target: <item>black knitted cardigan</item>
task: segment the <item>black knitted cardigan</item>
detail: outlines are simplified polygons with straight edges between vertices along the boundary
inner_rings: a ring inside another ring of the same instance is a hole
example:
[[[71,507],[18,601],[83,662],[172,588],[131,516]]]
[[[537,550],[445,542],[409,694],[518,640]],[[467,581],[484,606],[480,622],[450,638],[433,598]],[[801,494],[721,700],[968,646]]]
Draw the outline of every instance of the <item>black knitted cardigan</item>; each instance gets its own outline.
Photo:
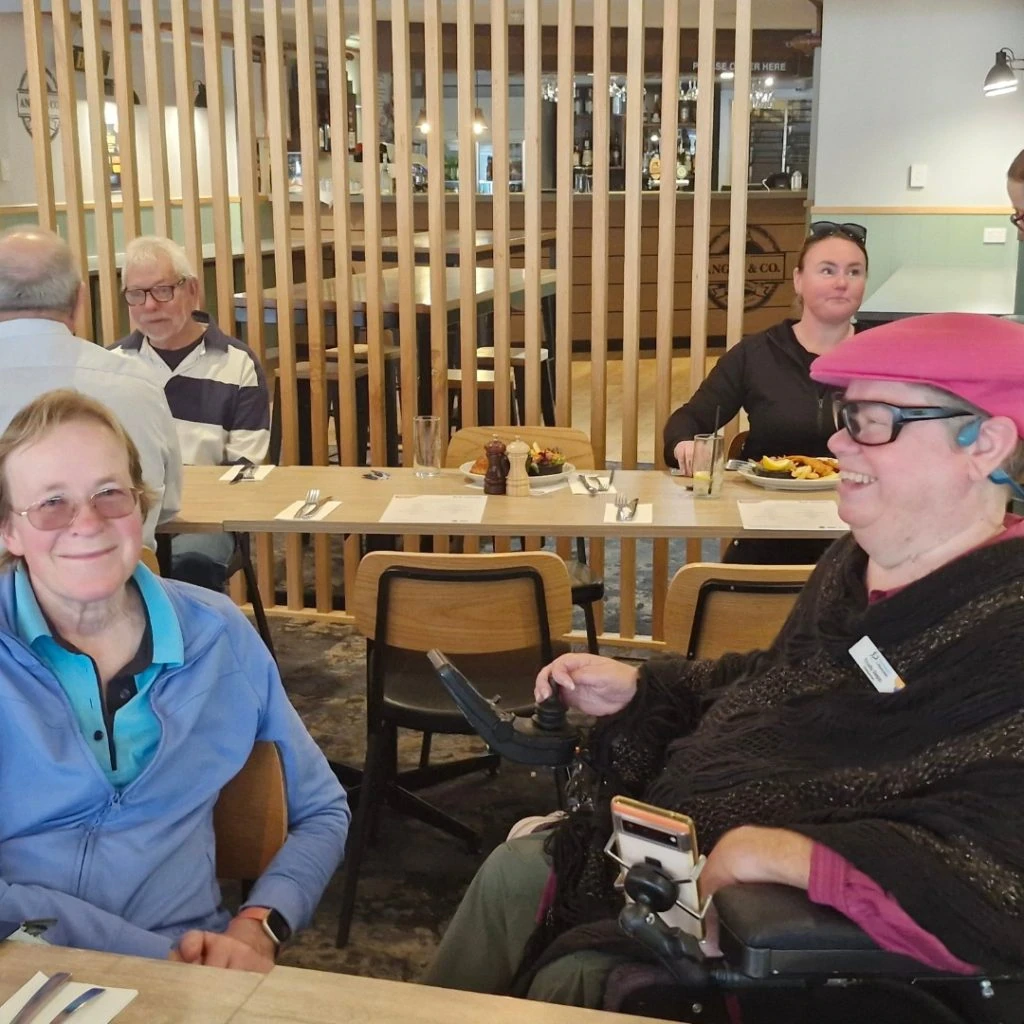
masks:
[[[566,930],[611,917],[622,905],[610,889],[616,868],[599,852],[611,828],[606,803],[613,793],[625,793],[693,816],[704,853],[730,828],[750,824],[791,829],[832,848],[888,891],[918,924],[941,939],[954,955],[990,970],[1024,967],[1024,539],[1010,539],[969,553],[884,599],[868,605],[864,582],[866,555],[850,537],[836,543],[820,562],[771,649],[707,662],[656,657],[641,670],[637,696],[621,714],[601,721],[590,739],[589,757],[601,780],[596,810],[571,816],[547,841],[557,880],[555,903],[527,949],[517,987],[556,951],[548,945],[558,935],[558,955],[592,944],[593,931],[581,926],[576,944]],[[907,684],[891,695],[878,693],[847,652],[863,636],[870,637]]]

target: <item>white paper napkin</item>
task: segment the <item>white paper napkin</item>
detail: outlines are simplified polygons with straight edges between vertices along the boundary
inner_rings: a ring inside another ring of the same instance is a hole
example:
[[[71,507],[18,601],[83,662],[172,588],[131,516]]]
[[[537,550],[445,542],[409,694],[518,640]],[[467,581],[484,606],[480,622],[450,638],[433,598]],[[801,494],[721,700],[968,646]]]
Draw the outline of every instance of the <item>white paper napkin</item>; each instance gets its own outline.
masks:
[[[653,523],[653,504],[649,503],[640,503],[633,518],[625,522],[624,525],[645,524],[649,525]],[[604,522],[609,523],[618,522],[617,517],[617,508],[614,503],[608,503],[605,507]]]
[[[105,987],[104,993],[91,1000],[73,1015],[74,1024],[108,1024],[138,995],[137,990]],[[35,1019],[48,1022],[54,1017],[69,1003],[88,989],[93,987],[93,983],[70,981],[59,989],[39,1010]],[[0,1024],[8,1024],[49,977],[42,972],[38,972],[16,992],[0,1007]]]
[[[569,480],[569,484],[571,492],[579,495],[590,494],[579,478],[580,474],[572,474]],[[605,487],[609,481],[609,474],[587,473],[582,475],[588,476],[588,483],[594,478],[600,480],[600,486]],[[615,494],[617,491],[613,484],[606,491],[600,492],[607,494]]]
[[[274,465],[262,465],[257,467],[251,477],[247,476],[238,482],[240,483],[248,482],[265,479],[275,467]],[[221,481],[232,481],[239,472],[240,466],[235,465],[228,468],[228,470],[218,478]]]
[[[340,506],[341,502],[336,500],[328,501],[314,514],[300,520],[296,520],[295,515],[306,502],[299,500],[294,502],[275,515],[275,519],[309,522],[322,520]]]
[[[839,518],[836,502],[830,500],[798,501],[767,500],[757,501],[743,500],[737,503],[743,527],[748,530],[816,530],[829,531],[848,530],[848,525]]]

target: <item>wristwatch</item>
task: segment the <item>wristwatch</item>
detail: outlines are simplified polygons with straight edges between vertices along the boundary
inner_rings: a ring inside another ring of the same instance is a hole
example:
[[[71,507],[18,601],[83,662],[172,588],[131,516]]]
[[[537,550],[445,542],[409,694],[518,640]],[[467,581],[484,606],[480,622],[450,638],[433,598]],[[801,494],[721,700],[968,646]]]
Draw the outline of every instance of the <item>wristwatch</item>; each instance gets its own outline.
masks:
[[[266,935],[274,942],[275,951],[279,951],[292,935],[292,930],[283,916],[276,909],[258,906],[248,906],[238,912],[237,917],[259,921]]]

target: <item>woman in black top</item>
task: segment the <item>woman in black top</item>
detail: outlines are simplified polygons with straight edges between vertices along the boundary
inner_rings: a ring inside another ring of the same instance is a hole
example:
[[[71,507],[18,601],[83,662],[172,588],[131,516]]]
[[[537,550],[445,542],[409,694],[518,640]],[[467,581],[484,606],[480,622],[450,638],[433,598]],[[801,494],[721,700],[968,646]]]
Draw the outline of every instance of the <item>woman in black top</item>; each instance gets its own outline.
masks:
[[[864,229],[858,225],[817,222],[813,227],[799,254],[793,280],[802,315],[799,320],[788,319],[760,333],[747,336],[723,356],[689,401],[672,414],[664,429],[664,454],[666,463],[690,472],[694,435],[713,431],[715,423],[725,424],[744,409],[751,425],[740,456],[757,460],[764,455],[800,454],[814,456],[828,455],[827,440],[835,431],[828,388],[811,380],[809,373],[812,360],[854,334],[852,319],[863,299],[868,263]],[[725,560],[775,563],[815,561],[826,545],[816,541],[777,542],[779,541],[734,541]]]

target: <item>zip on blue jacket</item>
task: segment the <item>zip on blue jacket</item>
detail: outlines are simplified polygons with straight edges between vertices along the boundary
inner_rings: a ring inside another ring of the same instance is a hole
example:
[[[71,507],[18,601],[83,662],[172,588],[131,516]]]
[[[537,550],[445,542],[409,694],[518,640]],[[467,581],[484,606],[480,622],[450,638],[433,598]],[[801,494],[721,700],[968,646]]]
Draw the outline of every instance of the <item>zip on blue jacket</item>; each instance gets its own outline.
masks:
[[[243,767],[256,740],[276,743],[285,775],[289,823],[287,841],[250,892],[246,904],[277,909],[294,931],[308,924],[324,889],[342,857],[350,818],[346,795],[288,699],[272,658],[241,612],[225,596],[170,580],[159,580],[175,609],[184,639],[184,665],[161,672],[150,688],[150,701],[162,729],[156,753],[138,777],[120,790],[111,785],[85,740],[70,703],[57,678],[18,637],[14,616],[14,573],[7,572],[0,582],[0,920],[57,919],[45,936],[52,943],[164,959],[187,929],[223,931],[229,922],[217,882],[212,811],[221,789]]]

